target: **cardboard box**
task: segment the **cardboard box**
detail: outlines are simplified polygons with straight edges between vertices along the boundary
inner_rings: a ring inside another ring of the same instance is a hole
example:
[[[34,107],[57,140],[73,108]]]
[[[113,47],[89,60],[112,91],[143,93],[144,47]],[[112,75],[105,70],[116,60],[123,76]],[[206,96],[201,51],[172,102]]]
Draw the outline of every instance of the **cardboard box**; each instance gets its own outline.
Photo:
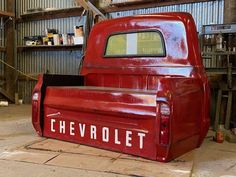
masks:
[[[74,37],[74,44],[77,45],[85,43],[84,42],[84,37],[80,36],[76,37]]]

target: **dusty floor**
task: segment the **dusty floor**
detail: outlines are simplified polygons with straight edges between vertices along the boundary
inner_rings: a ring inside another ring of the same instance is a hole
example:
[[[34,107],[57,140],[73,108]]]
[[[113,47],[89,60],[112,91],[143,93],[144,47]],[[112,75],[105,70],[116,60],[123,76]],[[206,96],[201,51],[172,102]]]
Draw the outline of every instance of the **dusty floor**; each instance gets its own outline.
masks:
[[[210,140],[213,138],[209,134],[201,148],[195,150],[169,163],[160,163],[146,160],[141,158],[137,158],[127,155],[98,149],[71,143],[64,142],[50,139],[40,138],[35,134],[31,125],[31,109],[30,105],[26,105],[18,106],[12,105],[8,107],[0,107],[0,177],[55,177],[94,176],[98,177],[115,176],[174,176],[211,177],[236,177],[236,144],[226,143],[218,144]]]

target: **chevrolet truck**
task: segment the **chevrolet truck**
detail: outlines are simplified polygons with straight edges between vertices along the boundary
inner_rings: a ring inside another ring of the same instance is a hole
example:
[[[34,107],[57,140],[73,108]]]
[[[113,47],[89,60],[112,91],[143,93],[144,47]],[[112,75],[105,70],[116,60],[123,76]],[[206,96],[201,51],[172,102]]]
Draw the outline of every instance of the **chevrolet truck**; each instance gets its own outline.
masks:
[[[40,75],[37,84],[33,90],[32,103],[32,123],[37,133],[42,136],[82,144],[95,147],[129,154],[163,162],[167,162],[201,145],[207,133],[209,126],[209,96],[210,92],[209,85],[200,54],[197,33],[194,21],[191,15],[187,13],[176,12],[133,16],[107,20],[94,25],[89,36],[87,48],[80,72],[78,76],[60,75]]]

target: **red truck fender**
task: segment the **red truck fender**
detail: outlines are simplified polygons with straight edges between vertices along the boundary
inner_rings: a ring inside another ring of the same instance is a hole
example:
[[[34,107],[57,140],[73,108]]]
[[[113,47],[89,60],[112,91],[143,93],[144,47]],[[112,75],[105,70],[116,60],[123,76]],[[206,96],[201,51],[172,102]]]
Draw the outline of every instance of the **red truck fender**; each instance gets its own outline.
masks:
[[[160,141],[162,133],[161,126],[164,124],[160,122],[163,120],[160,110],[157,118],[157,135],[159,135],[159,141],[157,141],[157,159],[160,161],[168,161],[175,158],[184,153],[192,149],[197,146],[199,147],[203,141],[209,128],[209,112],[206,107],[208,107],[209,101],[209,92],[204,90],[210,88],[201,84],[202,81],[199,79],[183,78],[166,78],[164,77],[159,79],[158,83],[157,96],[157,109],[160,109],[160,105],[165,104],[170,107],[169,124],[171,131],[169,135],[169,143],[163,145]],[[185,139],[181,134],[181,132],[185,132]],[[186,119],[188,115],[191,120]],[[199,127],[194,126],[198,124]],[[191,114],[195,116],[189,116]],[[177,136],[181,135],[181,138]],[[164,121],[166,118],[164,116]]]
[[[35,87],[34,88],[32,95],[32,122],[34,129],[35,127],[36,133],[40,136],[42,136],[42,123],[43,119],[41,113],[43,108],[42,97],[42,93],[43,79],[43,75],[39,75],[38,77],[38,81]]]

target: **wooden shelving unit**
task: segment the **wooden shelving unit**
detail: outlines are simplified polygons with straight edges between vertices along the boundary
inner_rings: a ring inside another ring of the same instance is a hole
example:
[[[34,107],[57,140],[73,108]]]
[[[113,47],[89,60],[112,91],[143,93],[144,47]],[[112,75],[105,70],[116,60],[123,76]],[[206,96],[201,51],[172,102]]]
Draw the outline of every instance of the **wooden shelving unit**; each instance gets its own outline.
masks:
[[[65,18],[79,16],[82,14],[83,10],[83,8],[79,7],[74,7],[72,8],[60,9],[47,11],[45,10],[46,11],[32,13],[22,14],[16,21],[19,23],[27,22],[31,21],[48,20],[52,19]],[[18,46],[17,49],[18,52],[31,51],[70,51],[77,50],[82,48],[82,45],[63,45],[53,46],[41,45],[38,45],[34,46]]]
[[[22,14],[17,20],[18,23],[30,21],[47,20],[52,19],[65,18],[79,16],[82,14],[83,10],[83,8],[79,7],[73,7],[75,8],[58,9],[57,10],[45,11],[32,13]]]
[[[37,45],[35,46],[18,46],[17,49],[18,52],[31,51],[63,51],[61,50],[66,51],[72,51],[77,50],[82,48],[82,45],[56,45],[58,46],[54,45],[53,46],[41,45]]]
[[[82,15],[83,9],[82,7],[72,7],[74,8],[69,8],[53,10],[47,11],[47,10],[39,12],[23,14],[16,20],[19,23],[27,22],[32,21],[46,20],[62,18],[74,17]],[[70,51],[77,50],[82,48],[82,45],[61,45],[53,46],[41,45],[38,45],[34,46],[18,46],[17,49],[18,52],[31,51]]]
[[[0,47],[0,52],[5,52],[6,50],[6,48],[4,47]]]
[[[9,12],[1,11],[0,12],[0,17],[4,17],[2,18],[9,17],[14,17],[14,14]]]
[[[15,14],[14,5],[15,1],[13,0],[5,0],[6,7],[6,11],[0,11],[0,18],[3,19],[4,23],[4,37],[6,42],[5,47],[1,46],[0,47],[0,52],[5,52],[5,62],[9,65],[15,67],[14,49],[14,45],[15,37],[14,32]],[[16,82],[16,75],[13,69],[9,67],[4,67],[4,73],[2,78],[1,76],[1,78],[4,83],[0,88],[0,94],[9,101],[14,102],[15,102],[14,96],[15,98]]]

